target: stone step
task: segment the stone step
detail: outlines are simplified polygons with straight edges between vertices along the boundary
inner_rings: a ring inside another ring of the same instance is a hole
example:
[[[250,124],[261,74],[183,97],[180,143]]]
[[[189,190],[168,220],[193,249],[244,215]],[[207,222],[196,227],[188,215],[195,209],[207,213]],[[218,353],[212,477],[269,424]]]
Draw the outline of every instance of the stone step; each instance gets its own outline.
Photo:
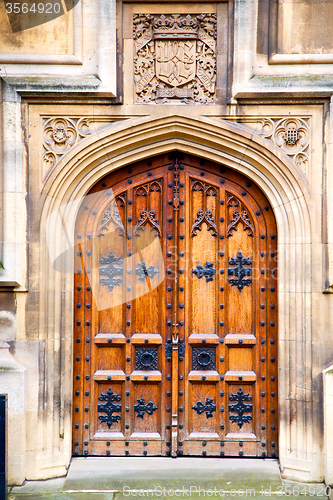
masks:
[[[203,496],[203,491],[214,489],[227,491],[251,488],[258,492],[264,489],[281,487],[282,483],[277,460],[194,458],[162,458],[158,457],[136,458],[125,458],[77,458],[72,461],[63,491],[88,490],[116,490],[125,496],[131,489],[139,490],[142,495],[148,490],[155,491],[154,495],[163,497],[162,493],[166,490],[178,490],[179,496],[183,496],[182,491],[190,489],[193,496],[197,490]]]
[[[67,477],[48,481],[31,481],[20,487],[12,488],[8,500],[145,500],[184,499],[199,500],[214,499],[236,500],[252,498],[251,500],[277,499],[282,496],[291,500],[311,500],[315,498],[328,499],[323,484],[309,485],[282,481],[277,460],[265,459],[169,458],[152,457],[136,458],[88,457],[90,458],[76,458],[72,460]]]

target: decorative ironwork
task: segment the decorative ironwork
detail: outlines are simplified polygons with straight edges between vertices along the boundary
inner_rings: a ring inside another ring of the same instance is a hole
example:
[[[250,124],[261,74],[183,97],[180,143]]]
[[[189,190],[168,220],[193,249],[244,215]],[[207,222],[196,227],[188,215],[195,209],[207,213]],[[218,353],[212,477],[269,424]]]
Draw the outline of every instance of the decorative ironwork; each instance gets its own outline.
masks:
[[[201,231],[203,222],[204,223],[206,223],[208,231],[212,231],[212,236],[216,236],[217,234],[217,227],[213,218],[213,214],[212,214],[211,210],[207,209],[206,211],[200,209],[197,213],[197,217],[192,227],[191,234],[191,236],[196,236],[197,234],[197,230]]]
[[[111,292],[115,286],[120,286],[122,282],[123,278],[123,262],[121,257],[115,257],[111,250],[108,257],[101,257],[100,264],[108,266],[106,267],[100,267],[99,272],[100,276],[107,276],[106,278],[100,277],[100,283],[108,287]]]
[[[213,277],[216,273],[216,269],[213,268],[213,263],[206,262],[206,266],[204,269],[202,265],[198,265],[196,269],[193,269],[191,273],[195,274],[200,280],[204,275],[206,279],[206,282],[213,281]]]
[[[174,210],[177,211],[179,210],[179,166],[177,158],[175,159],[174,170],[174,185],[173,192],[174,196],[173,201]]]
[[[152,401],[149,401],[146,405],[144,398],[139,398],[141,399],[137,399],[137,403],[134,407],[134,411],[136,411],[138,417],[143,419],[144,418],[144,414],[147,413],[148,415],[152,415],[154,411],[158,409],[158,407],[154,405]]]
[[[229,224],[227,232],[227,237],[228,237],[233,235],[232,230],[237,231],[237,226],[240,222],[243,226],[244,231],[248,230],[248,236],[253,236],[253,227],[246,211],[241,209],[241,213],[238,209],[233,212],[233,217]]]
[[[216,352],[215,347],[192,347],[192,370],[216,370]]]
[[[134,72],[135,88],[138,103],[163,103],[179,101],[183,103],[197,103],[202,104],[213,103],[215,99],[217,15],[208,13],[199,15],[173,14],[162,15],[134,14],[133,19],[133,36],[135,43]]]
[[[232,394],[228,397],[230,401],[237,401],[237,403],[232,405],[229,404],[229,412],[236,412],[238,415],[229,415],[229,419],[234,423],[237,423],[240,428],[242,427],[244,423],[249,423],[252,419],[252,415],[244,415],[244,413],[251,412],[253,411],[253,404],[244,404],[244,401],[248,402],[252,401],[252,397],[248,394],[244,394],[243,389],[239,388],[236,394]]]
[[[135,370],[158,370],[158,347],[135,347]]]
[[[161,236],[161,231],[160,227],[156,218],[155,212],[152,210],[146,211],[148,210],[143,210],[140,215],[140,217],[134,231],[134,236],[140,236],[140,230],[143,230],[143,226],[147,224],[151,225],[152,226],[152,230],[156,230],[156,236],[162,237]]]
[[[99,401],[108,401],[104,404],[98,404],[98,412],[108,413],[105,415],[100,415],[98,419],[102,422],[106,422],[109,428],[111,427],[114,422],[118,422],[122,417],[119,415],[114,415],[112,413],[121,412],[122,404],[115,404],[114,401],[121,401],[121,396],[118,394],[114,394],[110,387],[106,394],[101,393],[99,397]]]
[[[207,402],[203,403],[199,401],[191,408],[193,409],[200,415],[204,412],[206,413],[206,417],[208,418],[213,417],[213,412],[216,411],[216,405],[213,401],[213,399],[206,397],[206,401]]]
[[[170,360],[171,360],[172,356],[172,345],[171,338],[165,345],[165,354],[167,359]]]
[[[184,361],[183,360],[185,356],[185,344],[184,339],[179,339],[178,346],[178,356],[180,361]]]
[[[138,267],[136,269],[136,275],[138,276],[138,280],[144,282],[148,276],[151,280],[155,277],[155,275],[159,273],[159,270],[157,269],[152,265],[150,265],[147,269],[144,261],[138,263]]]
[[[228,276],[234,276],[237,278],[229,278],[229,283],[230,281],[231,286],[237,286],[237,287],[241,293],[244,286],[249,286],[252,282],[252,278],[243,279],[247,276],[252,276],[252,267],[248,269],[242,267],[245,265],[252,266],[252,261],[248,258],[244,258],[241,252],[239,251],[236,258],[231,258],[228,265],[238,266],[235,268],[228,268]]]

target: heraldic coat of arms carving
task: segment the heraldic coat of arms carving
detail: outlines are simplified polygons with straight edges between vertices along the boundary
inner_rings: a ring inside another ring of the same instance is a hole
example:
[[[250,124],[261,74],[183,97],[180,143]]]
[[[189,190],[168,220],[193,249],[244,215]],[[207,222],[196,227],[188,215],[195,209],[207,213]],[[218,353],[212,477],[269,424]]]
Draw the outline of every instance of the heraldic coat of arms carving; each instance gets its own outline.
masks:
[[[135,47],[134,72],[136,99],[136,103],[198,103],[203,104],[214,103],[216,72],[216,14],[186,15],[167,15],[155,16],[148,14],[135,14],[133,18]]]

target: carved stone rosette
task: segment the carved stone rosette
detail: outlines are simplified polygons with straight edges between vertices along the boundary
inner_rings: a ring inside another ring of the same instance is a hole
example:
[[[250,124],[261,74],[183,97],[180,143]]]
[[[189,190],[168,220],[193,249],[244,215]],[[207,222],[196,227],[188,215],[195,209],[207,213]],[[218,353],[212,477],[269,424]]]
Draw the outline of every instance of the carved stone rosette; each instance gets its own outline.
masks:
[[[173,14],[164,15],[134,14],[133,19],[133,36],[135,45],[134,68],[134,75],[136,98],[136,103],[156,103],[160,104],[173,102],[206,104],[214,103],[215,95],[216,67],[216,46],[217,18],[216,14],[185,15]]]
[[[44,173],[48,172],[60,159],[66,153],[81,140],[95,132],[98,129],[113,120],[103,117],[95,118],[83,117],[79,118],[69,117],[45,117],[43,120],[43,159]]]
[[[240,122],[248,126],[257,133],[281,148],[283,152],[291,158],[296,166],[301,167],[307,174],[310,152],[310,134],[309,119],[305,118],[297,118],[293,117],[287,118],[261,118],[243,117]]]
[[[43,159],[45,163],[51,166],[57,162],[60,157],[68,151],[71,147],[77,143],[79,139],[85,137],[90,134],[89,122],[88,118],[75,119],[69,118],[55,117],[57,118],[52,118],[46,119],[44,123],[43,140],[43,146],[44,152]]]

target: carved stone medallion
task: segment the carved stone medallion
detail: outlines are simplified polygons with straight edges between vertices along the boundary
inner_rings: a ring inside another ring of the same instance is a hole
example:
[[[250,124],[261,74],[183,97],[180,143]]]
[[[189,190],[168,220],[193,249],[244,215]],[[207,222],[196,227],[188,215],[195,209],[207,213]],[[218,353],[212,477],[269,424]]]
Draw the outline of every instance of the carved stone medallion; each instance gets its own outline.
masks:
[[[134,71],[136,103],[168,103],[172,102],[208,104],[214,103],[215,93],[216,67],[216,27],[217,21],[216,14],[187,15],[173,14],[164,15],[137,14],[133,16],[134,39],[135,43]]]

